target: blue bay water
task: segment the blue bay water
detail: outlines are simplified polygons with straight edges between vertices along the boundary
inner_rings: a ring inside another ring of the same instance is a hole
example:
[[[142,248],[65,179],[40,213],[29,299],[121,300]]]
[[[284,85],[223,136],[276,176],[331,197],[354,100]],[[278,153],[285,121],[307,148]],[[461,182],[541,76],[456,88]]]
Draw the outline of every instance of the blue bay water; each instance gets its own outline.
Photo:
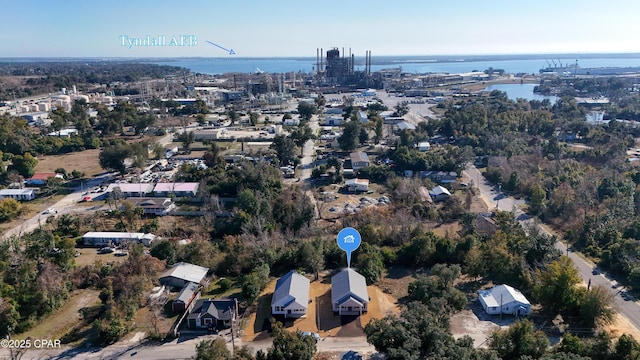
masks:
[[[506,93],[508,98],[515,101],[518,97],[529,101],[533,100],[537,100],[541,101],[547,98],[552,104],[556,102],[557,97],[553,96],[546,96],[533,93],[534,89],[537,84],[497,84],[488,86],[485,90],[490,91],[497,90]]]
[[[499,59],[479,60],[475,61],[462,59],[451,61],[437,61],[428,57],[421,59],[397,57],[395,60],[387,56],[384,60],[384,64],[377,64],[374,57],[371,71],[378,71],[384,69],[401,67],[404,72],[413,73],[461,73],[475,71],[483,71],[490,68],[502,69],[509,73],[521,73],[538,74],[539,70],[547,67],[547,61],[543,58],[504,60]],[[156,64],[178,66],[186,68],[196,73],[211,74],[218,74],[234,72],[243,73],[251,73],[259,70],[271,73],[302,72],[308,73],[315,70],[316,58],[230,58],[183,58],[149,61]],[[577,60],[580,68],[615,67],[640,67],[640,54],[635,56],[615,57],[563,58],[554,58],[554,61],[573,66]],[[364,70],[363,60],[356,58],[355,70]]]

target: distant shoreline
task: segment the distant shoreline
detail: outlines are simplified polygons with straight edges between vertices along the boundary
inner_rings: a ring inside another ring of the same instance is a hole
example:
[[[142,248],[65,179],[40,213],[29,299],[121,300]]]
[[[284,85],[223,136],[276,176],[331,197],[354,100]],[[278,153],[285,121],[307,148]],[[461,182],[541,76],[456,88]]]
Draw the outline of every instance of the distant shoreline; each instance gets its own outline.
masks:
[[[373,65],[383,65],[399,63],[441,63],[495,61],[524,60],[578,59],[589,59],[626,58],[631,59],[640,57],[640,53],[564,53],[542,54],[511,54],[489,55],[475,55],[471,54],[465,55],[376,55],[373,51],[371,60]],[[310,61],[317,60],[314,56],[250,57],[238,57],[234,56],[220,57],[212,57],[200,56],[198,57],[0,57],[0,62],[45,62],[68,61],[133,61],[156,62],[175,62],[188,60],[209,61],[231,61],[274,60],[289,60]],[[355,59],[364,61],[364,56],[355,55]]]

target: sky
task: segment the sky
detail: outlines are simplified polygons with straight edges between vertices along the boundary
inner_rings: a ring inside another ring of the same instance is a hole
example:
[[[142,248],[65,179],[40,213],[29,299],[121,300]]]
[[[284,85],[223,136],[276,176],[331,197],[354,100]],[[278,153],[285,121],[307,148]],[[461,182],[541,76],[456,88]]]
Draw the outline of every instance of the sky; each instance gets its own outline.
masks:
[[[508,0],[449,0],[441,1],[419,0],[325,0],[317,1],[297,0],[181,0],[128,1],[56,0],[0,0],[0,57],[278,57],[297,56],[316,57],[316,48],[352,48],[352,53],[362,57],[368,49],[375,55],[468,55],[578,53],[640,53],[640,1],[634,0],[542,0],[530,1]],[[129,47],[129,38],[140,42],[148,36],[152,39],[163,35],[166,42]]]

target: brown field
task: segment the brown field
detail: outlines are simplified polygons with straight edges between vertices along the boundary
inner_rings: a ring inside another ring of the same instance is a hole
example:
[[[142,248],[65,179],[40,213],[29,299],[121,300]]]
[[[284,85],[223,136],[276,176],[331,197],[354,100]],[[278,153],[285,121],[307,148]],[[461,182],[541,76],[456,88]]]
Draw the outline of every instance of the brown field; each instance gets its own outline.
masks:
[[[91,149],[78,152],[60,155],[54,155],[38,156],[38,163],[35,169],[36,172],[52,172],[56,169],[61,167],[70,172],[74,170],[74,169],[84,173],[86,177],[91,177],[103,172],[104,170],[100,167],[98,158],[100,151],[99,149]]]

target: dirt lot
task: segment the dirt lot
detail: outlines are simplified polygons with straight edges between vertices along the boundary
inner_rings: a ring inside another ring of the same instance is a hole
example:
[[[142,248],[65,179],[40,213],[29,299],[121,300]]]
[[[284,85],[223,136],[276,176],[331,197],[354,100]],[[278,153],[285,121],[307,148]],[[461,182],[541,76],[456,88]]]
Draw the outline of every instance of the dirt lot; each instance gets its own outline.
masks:
[[[85,173],[85,176],[90,177],[94,176],[104,171],[99,164],[99,149],[92,149],[83,151],[60,155],[50,155],[38,157],[38,163],[35,169],[36,172],[52,172],[56,169],[61,167],[70,172],[74,169]]]
[[[623,334],[627,334],[631,335],[638,341],[640,341],[640,331],[625,318],[617,313],[613,324],[606,326],[606,330],[612,333],[613,336],[617,337]]]
[[[333,314],[331,304],[331,273],[327,272],[320,275],[320,281],[311,281],[310,292],[310,303],[306,317],[298,319],[286,324],[287,328],[293,331],[299,330],[304,331],[318,332],[321,337],[339,336],[343,337],[363,335],[362,329],[364,325],[374,318],[380,318],[391,313],[399,313],[397,301],[393,296],[386,294],[376,286],[369,286],[368,291],[371,298],[368,312],[359,317],[342,318]],[[247,319],[243,334],[243,338],[247,341],[265,338],[269,335],[263,330],[265,322],[271,318],[270,311],[270,304],[275,285],[275,279],[267,286],[259,300],[256,313],[251,314]]]

